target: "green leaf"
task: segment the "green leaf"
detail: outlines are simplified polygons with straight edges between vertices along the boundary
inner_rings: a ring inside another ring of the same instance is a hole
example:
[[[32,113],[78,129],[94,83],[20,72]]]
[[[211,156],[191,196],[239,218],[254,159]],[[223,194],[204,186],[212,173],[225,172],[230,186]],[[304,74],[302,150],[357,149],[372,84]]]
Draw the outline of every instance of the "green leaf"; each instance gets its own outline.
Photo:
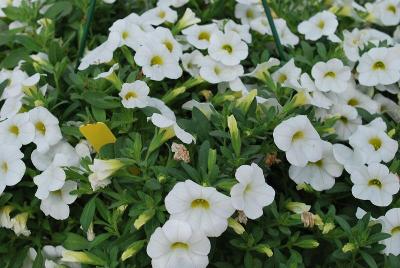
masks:
[[[87,91],[82,94],[82,99],[88,103],[98,108],[105,109],[112,109],[121,107],[121,103],[119,99],[115,97],[112,97],[106,94],[106,93],[94,91]]]
[[[34,260],[32,268],[40,268],[44,267],[44,259],[42,254],[40,250],[37,253],[35,260]]]
[[[96,197],[98,196],[94,196],[85,206],[81,215],[80,220],[81,225],[84,232],[86,233],[89,227],[89,226],[93,220],[94,214],[95,214],[96,204]]]
[[[86,238],[74,233],[67,233],[67,237],[63,244],[64,247],[69,250],[81,250],[86,249],[89,247],[89,243]]]
[[[351,234],[351,228],[349,224],[348,224],[346,220],[345,221],[342,217],[338,216],[335,216],[335,219],[337,222],[345,232],[349,234],[350,232]]]
[[[54,19],[58,19],[62,17],[66,16],[70,14],[73,8],[71,1],[57,1],[57,2],[50,6],[45,13],[44,16],[48,18]]]
[[[370,268],[378,268],[378,266],[373,257],[366,252],[364,251],[360,251],[360,253],[365,262],[367,263]]]
[[[18,48],[20,49],[15,49],[8,53],[7,54],[7,55],[3,60],[0,65],[0,67],[8,69],[11,69],[17,65],[19,61],[23,60],[27,60],[26,61],[30,59],[29,54],[30,54],[28,50],[25,48]]]

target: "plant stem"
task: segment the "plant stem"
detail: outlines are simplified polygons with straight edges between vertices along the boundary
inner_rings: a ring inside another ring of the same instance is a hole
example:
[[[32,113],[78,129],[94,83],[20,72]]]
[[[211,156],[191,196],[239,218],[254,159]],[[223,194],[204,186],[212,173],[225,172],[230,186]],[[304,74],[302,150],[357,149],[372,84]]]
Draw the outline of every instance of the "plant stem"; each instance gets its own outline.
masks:
[[[90,0],[90,3],[87,15],[86,23],[84,27],[83,33],[81,38],[79,48],[77,61],[75,69],[76,71],[78,67],[81,59],[83,55],[86,44],[87,39],[90,26],[93,20],[95,6],[96,4],[96,0]]]
[[[279,54],[281,60],[286,61],[286,57],[281,43],[280,40],[278,33],[275,26],[274,21],[272,17],[270,9],[266,1],[267,0],[262,0],[262,2],[264,9],[266,15],[271,29],[273,35],[274,41],[278,50]]]

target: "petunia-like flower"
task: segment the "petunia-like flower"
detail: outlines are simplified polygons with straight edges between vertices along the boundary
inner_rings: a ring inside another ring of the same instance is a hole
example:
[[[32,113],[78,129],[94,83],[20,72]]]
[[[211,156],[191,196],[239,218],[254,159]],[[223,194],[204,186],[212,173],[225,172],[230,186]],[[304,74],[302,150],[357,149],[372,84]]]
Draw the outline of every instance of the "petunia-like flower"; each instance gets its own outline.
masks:
[[[186,222],[169,219],[162,227],[158,227],[151,236],[147,248],[147,253],[152,260],[152,267],[157,268],[193,267],[200,268],[206,268],[209,262],[207,254],[209,254],[211,247],[209,239],[198,230],[193,228],[188,224]]]
[[[68,205],[73,203],[77,199],[77,195],[70,194],[70,192],[77,189],[77,183],[74,181],[65,181],[65,182],[61,189],[54,191],[50,192],[47,198],[42,199],[41,202],[40,208],[46,216],[50,215],[52,217],[57,220],[63,220],[68,218],[69,214],[69,207]]]
[[[188,42],[196,48],[199,49],[206,49],[209,47],[210,41],[211,36],[213,33],[218,31],[218,26],[214,23],[210,24],[204,25],[198,25],[196,24],[189,27],[183,30],[182,32],[186,37]]]
[[[333,128],[335,129],[335,133],[337,134],[339,139],[343,140],[347,140],[357,129],[362,123],[361,115],[359,117],[357,110],[353,107],[349,105],[343,104],[336,104],[332,106],[330,111],[330,115],[336,116],[340,118],[334,123]]]
[[[322,157],[318,161],[312,162],[308,162],[305,167],[299,167],[291,165],[289,169],[289,177],[298,184],[306,183],[310,184],[313,189],[320,191],[331,189],[335,183],[335,178],[340,176],[343,170],[343,166],[337,162],[333,155],[332,146],[329,142],[323,141],[322,149]]]
[[[245,25],[235,23],[233,20],[228,20],[228,21],[224,26],[224,31],[225,33],[232,32],[232,31],[237,33],[245,43],[251,43],[252,39],[252,37],[249,30],[250,30],[250,26],[245,24]]]
[[[190,8],[186,8],[186,9],[181,19],[177,22],[176,27],[179,30],[181,30],[190,26],[198,23],[202,21],[200,19],[196,17],[196,15]]]
[[[227,219],[234,213],[230,198],[220,193],[214,187],[203,187],[190,180],[186,180],[185,182],[178,182],[168,194],[165,199],[165,205],[167,210],[171,215],[170,219],[186,221],[191,226],[193,230],[204,232],[205,235],[211,237],[218,237],[227,229],[228,223]]]
[[[26,171],[26,167],[24,163],[21,159],[25,156],[19,149],[19,148],[11,144],[1,144],[0,147],[0,194],[3,193],[6,186],[13,186],[20,182]]]
[[[18,214],[11,219],[12,227],[12,229],[17,236],[23,235],[24,236],[28,236],[32,233],[31,232],[27,227],[27,221],[29,217],[29,215],[27,212],[23,212],[23,213]]]
[[[35,128],[35,137],[33,141],[37,146],[37,150],[41,152],[45,152],[49,150],[50,146],[57,144],[62,138],[61,129],[60,131],[59,123],[58,119],[53,115],[44,107],[37,107],[29,111],[29,117],[31,122]]]
[[[170,53],[176,60],[179,60],[182,55],[182,45],[176,41],[170,30],[166,28],[162,27],[157,27],[155,30],[146,34],[146,37],[149,41],[145,42],[145,46],[148,42],[153,42],[162,44]]]
[[[37,190],[35,194],[36,197],[42,200],[48,198],[50,193],[61,189],[65,183],[66,175],[64,171],[60,166],[56,164],[52,164],[44,171],[40,174],[35,176],[33,179],[34,183],[38,186]]]
[[[210,119],[211,115],[212,114],[214,110],[212,109],[214,108],[212,104],[208,102],[202,103],[195,100],[190,100],[182,105],[182,109],[189,110],[193,110],[194,107],[198,109],[209,119]]]
[[[151,122],[156,126],[162,129],[164,129],[169,133],[170,131],[172,136],[176,136],[179,139],[184,143],[189,144],[195,141],[194,137],[189,133],[185,131],[180,127],[179,126],[176,121],[164,115],[156,113],[154,113],[150,118]]]
[[[249,73],[248,73],[243,76],[247,76],[256,78],[262,81],[265,81],[267,77],[268,77],[270,73],[269,69],[280,64],[280,62],[278,59],[271,57],[267,62],[263,62],[256,65],[256,68]]]
[[[145,32],[137,25],[127,18],[123,18],[125,19],[120,19],[115,21],[111,27],[109,29],[110,33],[115,35],[119,37],[119,43],[118,47],[124,46],[125,45],[131,48],[136,51],[140,46],[142,44],[141,42],[145,37]]]
[[[143,108],[147,106],[148,101],[148,95],[150,90],[148,86],[145,82],[140,80],[137,80],[132,83],[124,83],[122,86],[121,92],[119,94],[122,100],[122,103],[125,108]]]
[[[145,20],[152,25],[157,26],[164,23],[165,22],[175,23],[177,19],[177,12],[169,7],[168,5],[162,4],[163,5],[159,5],[156,7],[148,10],[141,15],[142,19]]]
[[[291,31],[287,25],[286,21],[284,19],[278,18],[279,19],[274,19],[274,22],[278,35],[283,46],[294,46],[298,44],[299,42],[299,38],[294,34]],[[262,34],[267,34],[272,36],[272,31],[267,18],[263,16],[261,16],[256,19],[252,21],[250,25],[251,25],[252,29]]]
[[[278,148],[286,152],[286,159],[293,165],[304,167],[309,162],[315,162],[321,159],[323,151],[323,146],[319,135],[309,120],[306,115],[299,115],[283,121],[275,128],[273,133],[274,141]]]
[[[12,206],[8,205],[0,208],[0,227],[3,227],[8,229],[12,228],[12,224],[10,216],[10,214],[13,210],[14,209]]]
[[[378,222],[382,224],[382,232],[387,233],[392,236],[379,242],[387,247],[383,249],[383,253],[387,255],[392,254],[396,256],[400,255],[400,208],[393,208],[388,210],[385,215],[378,218]]]
[[[379,84],[386,85],[392,84],[396,82],[400,79],[400,59],[398,51],[390,48],[378,47],[380,48],[373,48],[367,52],[362,55],[359,61],[359,65],[357,67],[357,71],[359,74],[358,79],[361,85],[370,86],[375,86]]]
[[[373,120],[369,125],[359,126],[355,132],[349,137],[349,142],[352,147],[361,154],[365,156],[365,163],[381,162],[382,161],[386,163],[390,161],[394,158],[396,153],[398,149],[398,142],[392,139],[385,133],[386,129],[386,125],[381,118],[376,118],[378,119]]]
[[[243,211],[247,218],[252,219],[257,219],[263,215],[263,208],[273,202],[275,195],[274,189],[265,182],[263,171],[257,164],[253,163],[250,165],[242,165],[236,170],[235,177],[239,182],[232,187],[230,193],[233,207],[237,210]]]
[[[377,1],[376,3],[378,11],[378,18],[383,25],[388,26],[394,26],[399,24],[400,20],[400,1],[396,0],[384,0],[380,1]]]
[[[240,36],[235,32],[229,32],[223,33],[219,31],[215,31],[211,36],[210,40],[210,44],[208,48],[208,52],[211,58],[224,64],[229,66],[233,66],[239,64],[241,60],[245,59],[248,54],[248,47],[246,43],[242,41]]]
[[[165,78],[175,79],[179,78],[182,74],[182,70],[178,63],[177,59],[173,56],[165,46],[159,43],[146,42],[146,44],[140,47],[135,54],[134,59],[137,64],[143,68],[144,75],[152,80],[159,81],[163,80]]]
[[[200,71],[200,76],[205,80],[210,83],[214,84],[224,82],[228,82],[232,81],[236,79],[244,73],[243,65],[228,66],[216,61],[212,59],[207,55],[202,61]]]
[[[332,101],[326,96],[325,97],[324,93],[318,90],[314,82],[307,73],[303,73],[300,78],[300,83],[301,87],[300,88],[296,88],[296,91],[305,93],[306,100],[305,103],[308,104],[325,109],[329,109],[332,105]]]
[[[350,106],[355,107],[363,108],[364,109],[370,113],[373,114],[377,113],[378,111],[379,106],[377,102],[371,99],[368,95],[364,94],[359,90],[352,86],[350,86],[344,92],[335,95],[336,98],[339,102],[342,102]]]
[[[336,28],[337,30],[338,22],[336,16],[332,13],[328,11],[323,11],[316,14],[308,20],[301,22],[298,26],[298,31],[303,34],[304,34],[306,39],[309,40],[315,41],[319,39],[323,36],[327,36],[331,41],[340,41],[335,34]]]
[[[295,88],[299,88],[301,87],[298,81],[300,79],[301,69],[295,66],[294,59],[292,58],[283,66],[272,74],[272,77],[275,82],[287,87]]]
[[[93,164],[88,166],[91,172],[93,173],[89,175],[89,181],[93,190],[94,191],[95,191],[100,188],[104,188],[105,187],[111,183],[110,176],[124,166],[124,163],[116,159],[105,160],[95,159],[94,158]]]
[[[35,136],[35,129],[34,125],[30,121],[28,113],[21,113],[0,123],[0,140],[6,144],[13,144],[19,148],[23,145],[28,144],[32,142]]]
[[[345,91],[348,87],[349,81],[351,77],[351,72],[349,67],[343,65],[342,61],[338,59],[334,58],[329,60],[328,62],[319,62],[314,65],[312,69],[312,75],[315,80],[315,84],[319,90],[325,92],[332,91],[338,93]]]
[[[236,18],[240,19],[242,24],[248,24],[250,25],[253,20],[263,15],[263,9],[262,5],[256,4],[258,5],[254,5],[238,3],[235,7],[234,14]]]
[[[183,69],[187,72],[192,76],[197,78],[200,74],[200,68],[204,57],[200,51],[196,50],[195,50],[190,53],[184,53],[181,58],[182,62]]]
[[[353,182],[352,193],[354,197],[363,200],[369,200],[373,204],[377,206],[388,206],[392,201],[392,196],[398,192],[400,187],[399,179],[395,174],[391,173],[385,165],[377,163],[371,163],[367,167],[363,165],[358,168],[353,169],[351,175],[351,181]]]

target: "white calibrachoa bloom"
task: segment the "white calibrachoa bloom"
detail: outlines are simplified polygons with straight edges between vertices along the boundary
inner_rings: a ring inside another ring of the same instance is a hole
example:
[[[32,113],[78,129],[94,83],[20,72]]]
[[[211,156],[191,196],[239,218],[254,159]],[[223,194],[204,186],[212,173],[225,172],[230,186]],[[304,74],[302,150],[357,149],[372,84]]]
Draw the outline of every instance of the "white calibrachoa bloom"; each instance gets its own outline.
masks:
[[[158,227],[151,236],[147,248],[147,253],[152,260],[152,267],[157,268],[194,267],[199,268],[207,267],[209,262],[208,257],[211,247],[209,239],[203,234],[185,222],[171,219],[164,224],[163,227]]]
[[[195,141],[194,137],[189,133],[185,131],[177,124],[176,120],[171,119],[164,115],[156,113],[154,113],[150,118],[151,122],[156,126],[162,129],[165,129],[167,132],[172,131],[171,136],[175,136],[179,139],[184,143],[189,144]],[[167,136],[169,136],[168,133]]]
[[[48,198],[50,193],[61,189],[65,183],[66,175],[63,169],[59,166],[55,164],[51,164],[45,171],[38,175],[33,178],[34,183],[38,186],[37,190],[35,194],[36,197],[42,200]]]
[[[337,135],[339,139],[343,140],[347,140],[357,129],[362,123],[362,120],[357,111],[354,107],[344,104],[336,104],[331,107],[330,114],[334,116],[338,116],[339,118],[333,126]]]
[[[379,242],[387,247],[382,252],[387,255],[392,254],[396,256],[400,255],[400,208],[393,208],[388,210],[385,215],[378,218],[378,222],[382,223],[382,232],[387,233],[391,235],[391,237]]]
[[[174,23],[177,19],[177,12],[169,7],[168,5],[159,5],[156,7],[148,10],[141,15],[141,18],[151,24],[156,26],[164,23],[165,22]]]
[[[232,32],[232,31],[238,33],[241,38],[241,39],[247,43],[251,43],[252,39],[252,37],[249,31],[250,30],[250,26],[248,25],[244,25],[235,23],[233,20],[228,20],[224,27],[224,31],[225,33]]]
[[[236,79],[244,73],[243,65],[228,66],[216,61],[207,56],[203,58],[200,69],[200,76],[205,80],[210,83],[214,84],[224,82],[228,82],[232,81]]]
[[[218,237],[227,229],[228,223],[227,219],[234,213],[230,198],[220,193],[214,187],[203,187],[190,180],[186,180],[185,182],[178,182],[168,194],[165,199],[165,205],[167,210],[171,215],[171,219],[186,221],[191,226],[193,230],[202,231],[206,235],[210,237]]]
[[[28,113],[22,113],[14,116],[0,123],[0,140],[6,144],[13,144],[19,148],[23,145],[28,144],[32,142],[35,136],[35,129],[34,125],[30,121]]]
[[[177,42],[169,29],[162,27],[157,27],[154,31],[147,33],[147,38],[150,40],[154,40],[157,44],[157,42],[160,43],[166,47],[167,49],[176,60],[179,60],[182,55],[182,45]]]
[[[77,189],[77,183],[73,181],[66,181],[61,189],[54,191],[50,192],[47,198],[42,199],[41,203],[40,208],[46,216],[49,215],[57,220],[63,220],[68,218],[69,214],[69,207],[68,205],[73,203],[77,199],[77,195],[70,194],[70,192]]]
[[[210,24],[204,25],[198,25],[196,24],[189,27],[183,30],[182,32],[186,37],[188,42],[196,48],[199,49],[206,49],[209,47],[210,41],[211,36],[213,33],[218,31],[218,26],[214,23]]]
[[[349,141],[350,145],[355,149],[353,150],[360,152],[365,158],[365,163],[381,162],[382,161],[386,163],[390,161],[394,158],[396,153],[398,149],[398,142],[392,139],[385,133],[386,129],[386,125],[381,118],[377,118],[368,125],[359,126],[355,132],[349,137]],[[383,127],[377,127],[377,124],[381,125]]]
[[[159,81],[163,80],[165,78],[175,79],[179,78],[182,74],[182,70],[177,60],[176,59],[163,44],[150,42],[146,42],[146,44],[140,47],[135,54],[134,59],[137,64],[143,68],[144,75],[152,80]]]
[[[336,42],[341,40],[334,34],[338,25],[337,17],[332,13],[328,11],[323,11],[316,14],[308,20],[301,22],[298,26],[298,31],[303,34],[304,34],[306,39],[309,40],[315,41],[319,39],[323,36],[327,36],[331,40]]]
[[[140,46],[142,41],[145,37],[145,32],[137,25],[127,18],[123,18],[125,19],[120,19],[114,22],[110,29],[109,28],[110,33],[115,33],[119,38],[119,47],[125,45],[133,49],[133,50],[137,50]]]
[[[265,182],[263,171],[257,164],[253,163],[250,165],[242,165],[236,170],[235,177],[239,182],[233,186],[230,192],[233,207],[244,212],[248,219],[257,219],[263,215],[263,208],[273,202],[275,195],[274,189]]]
[[[260,5],[256,5],[244,4],[238,3],[235,7],[234,14],[236,18],[240,19],[242,24],[251,24],[251,21],[263,15],[263,7]]]
[[[215,31],[211,36],[210,40],[210,44],[208,48],[208,52],[211,58],[217,61],[219,61],[226,65],[230,66],[239,65],[240,61],[246,58],[248,54],[248,47],[246,43],[242,41],[240,36],[235,32],[229,32],[223,33],[219,31]]]
[[[332,105],[332,101],[326,96],[325,97],[324,93],[319,91],[316,86],[314,82],[307,73],[303,73],[300,78],[300,80],[301,88],[299,88],[295,89],[299,92],[304,92],[306,97],[306,104],[308,104],[325,109],[329,109]]]
[[[381,1],[377,1],[377,5],[378,11],[379,16],[378,17],[381,23],[386,26],[397,25],[399,24],[400,20],[400,1],[398,0],[383,0]]]
[[[333,154],[335,158],[339,163],[343,165],[346,171],[350,174],[351,174],[354,169],[358,168],[363,165],[364,165],[364,157],[358,152],[353,151],[352,149],[342,144],[334,144],[333,147]]]
[[[92,174],[89,175],[89,181],[93,190],[94,191],[95,191],[100,188],[104,188],[105,187],[111,183],[110,176],[124,166],[124,163],[116,159],[105,160],[95,159],[94,158],[93,164],[88,166]]]
[[[273,135],[275,143],[279,149],[285,151],[287,160],[293,165],[304,167],[309,162],[315,162],[321,159],[323,150],[322,142],[318,133],[305,115],[299,115],[283,121],[274,129]]]
[[[147,84],[143,81],[138,80],[131,83],[124,83],[122,86],[121,92],[119,94],[122,100],[122,103],[125,108],[143,108],[147,106],[148,100],[148,95],[150,91],[150,90]]]
[[[318,89],[324,92],[332,91],[338,93],[345,91],[349,86],[351,75],[351,71],[349,67],[343,65],[343,62],[340,60],[335,58],[325,62],[319,62],[314,65],[312,69],[312,76],[315,80],[315,83]]]
[[[358,79],[361,85],[369,86],[384,85],[388,85],[392,84],[396,82],[400,79],[400,59],[399,54],[397,50],[381,47],[377,48],[373,48],[367,52],[362,55],[359,61],[359,65],[357,67],[357,71],[359,75]]]
[[[6,186],[13,186],[20,182],[25,173],[26,167],[24,163],[21,159],[22,159],[24,155],[17,147],[10,144],[1,144],[0,147],[0,194],[3,193]]]
[[[320,191],[331,189],[335,183],[335,178],[340,176],[343,171],[343,166],[336,161],[333,154],[332,148],[332,144],[328,142],[323,141],[322,146],[323,150],[321,159],[317,161],[312,162],[308,162],[305,167],[299,167],[291,165],[289,169],[289,177],[298,184],[306,183],[310,184],[313,189]]]
[[[369,200],[373,204],[377,206],[387,206],[391,204],[392,200],[392,196],[399,191],[400,185],[398,177],[394,174],[390,173],[389,169],[385,165],[377,163],[371,163],[367,167],[363,165],[356,169],[352,170],[351,177],[351,181],[353,182],[352,193],[354,197],[363,200]]]
[[[182,62],[182,65],[185,71],[189,73],[190,75],[194,77],[198,77],[200,74],[200,68],[204,57],[200,51],[196,50],[195,50],[190,53],[184,53],[181,58]]]
[[[47,151],[51,145],[57,144],[62,138],[61,129],[60,131],[59,123],[58,119],[53,115],[44,107],[37,107],[29,111],[29,117],[31,122],[35,128],[35,137],[33,141],[37,146],[38,151],[43,152]]]
[[[301,87],[298,81],[300,78],[301,73],[301,69],[295,66],[294,59],[292,58],[283,66],[272,74],[272,79],[276,82],[282,84],[283,86],[295,88],[299,88]]]

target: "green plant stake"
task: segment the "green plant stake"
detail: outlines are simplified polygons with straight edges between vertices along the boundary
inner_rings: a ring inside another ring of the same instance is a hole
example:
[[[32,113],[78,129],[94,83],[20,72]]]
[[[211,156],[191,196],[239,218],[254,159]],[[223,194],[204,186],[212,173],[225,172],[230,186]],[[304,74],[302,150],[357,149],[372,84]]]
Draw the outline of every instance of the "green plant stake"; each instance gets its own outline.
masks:
[[[87,16],[86,24],[85,24],[82,36],[80,42],[77,61],[75,69],[76,71],[78,67],[81,59],[83,55],[86,44],[87,39],[90,26],[93,20],[95,6],[96,4],[96,0],[90,0],[90,3],[88,11]]]
[[[262,2],[264,9],[266,15],[273,35],[274,41],[278,50],[279,54],[281,60],[286,61],[286,56],[283,50],[282,43],[281,45],[280,39],[273,20],[270,9],[266,1],[267,0],[262,0]]]

